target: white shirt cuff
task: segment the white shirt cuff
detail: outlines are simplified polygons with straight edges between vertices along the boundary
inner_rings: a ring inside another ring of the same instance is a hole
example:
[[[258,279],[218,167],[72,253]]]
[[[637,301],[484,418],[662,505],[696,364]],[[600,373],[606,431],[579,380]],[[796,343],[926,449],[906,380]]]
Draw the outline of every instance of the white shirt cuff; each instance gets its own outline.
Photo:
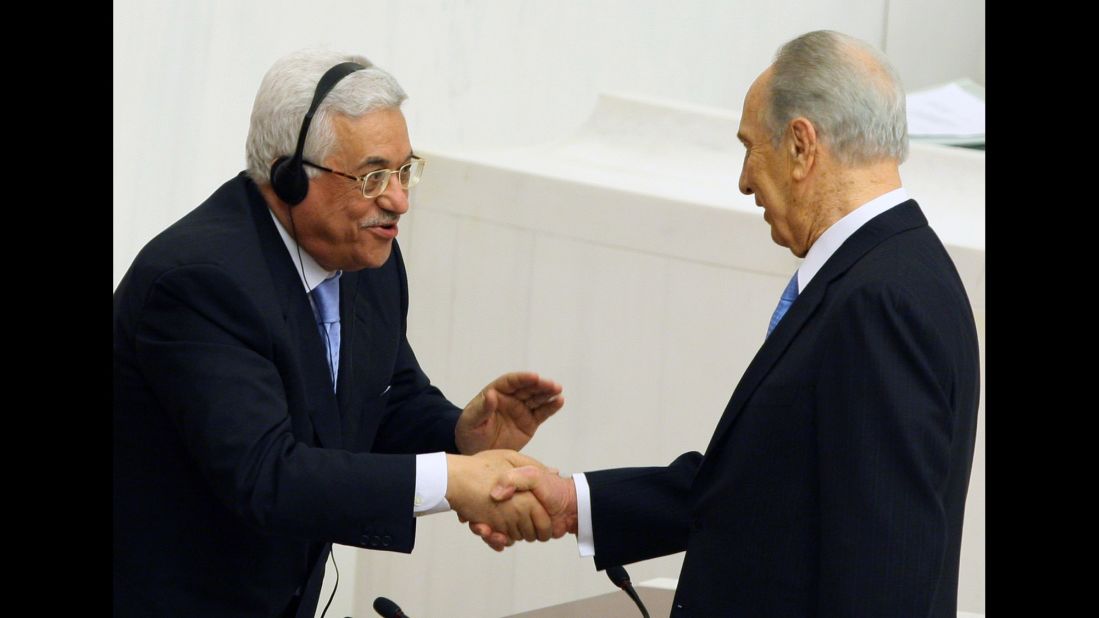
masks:
[[[574,473],[572,477],[574,481],[577,501],[578,528],[577,537],[578,548],[580,557],[594,556],[594,535],[592,523],[591,509],[590,490],[586,480],[586,476],[582,473]]]
[[[451,507],[445,497],[447,489],[447,463],[445,451],[427,454],[416,454],[416,476],[414,500],[414,515],[419,516],[449,511]]]

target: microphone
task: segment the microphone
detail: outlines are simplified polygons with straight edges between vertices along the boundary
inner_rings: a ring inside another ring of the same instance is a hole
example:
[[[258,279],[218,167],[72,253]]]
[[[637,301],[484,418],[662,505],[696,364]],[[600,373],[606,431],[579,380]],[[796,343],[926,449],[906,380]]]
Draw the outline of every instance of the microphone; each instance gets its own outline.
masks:
[[[622,566],[607,567],[606,572],[612,583],[626,592],[638,607],[641,613],[644,618],[650,618],[649,613],[638,595],[632,585],[628,574]]]
[[[395,602],[387,598],[378,596],[373,603],[373,609],[380,615],[386,618],[409,618],[400,608]]]

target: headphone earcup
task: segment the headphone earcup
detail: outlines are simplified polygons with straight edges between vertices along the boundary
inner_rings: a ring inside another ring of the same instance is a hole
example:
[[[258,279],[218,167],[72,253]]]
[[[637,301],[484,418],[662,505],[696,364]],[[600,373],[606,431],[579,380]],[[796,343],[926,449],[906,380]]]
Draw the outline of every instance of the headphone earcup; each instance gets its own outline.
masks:
[[[280,157],[273,163],[270,174],[270,181],[273,190],[282,202],[294,207],[305,199],[309,188],[309,179],[305,169],[303,151],[310,123],[321,102],[330,90],[342,79],[350,73],[368,68],[355,62],[344,62],[328,69],[319,81],[309,108],[303,119],[293,157]]]
[[[304,200],[308,192],[309,180],[303,164],[299,160],[289,157],[281,157],[273,163],[271,170],[271,185],[276,195],[284,202],[291,206],[295,206]]]

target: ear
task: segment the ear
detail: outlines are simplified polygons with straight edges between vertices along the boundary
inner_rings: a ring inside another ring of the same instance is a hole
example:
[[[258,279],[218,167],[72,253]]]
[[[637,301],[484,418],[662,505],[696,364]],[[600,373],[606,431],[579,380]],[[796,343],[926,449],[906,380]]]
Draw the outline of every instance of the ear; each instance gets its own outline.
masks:
[[[791,173],[796,180],[804,180],[809,174],[815,164],[818,151],[818,137],[814,126],[807,118],[798,117],[790,121],[788,128],[788,141],[786,145],[787,151],[791,161]]]

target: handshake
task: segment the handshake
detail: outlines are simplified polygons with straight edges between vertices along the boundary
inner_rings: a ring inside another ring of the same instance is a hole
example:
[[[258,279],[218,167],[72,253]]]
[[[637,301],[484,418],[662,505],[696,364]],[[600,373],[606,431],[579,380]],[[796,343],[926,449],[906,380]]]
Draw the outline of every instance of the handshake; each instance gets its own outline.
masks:
[[[577,507],[575,485],[572,479],[560,477],[556,469],[548,468],[536,460],[511,450],[498,449],[482,451],[472,456],[447,455],[448,481],[446,499],[462,523],[469,523],[470,530],[496,551],[500,551],[518,541],[546,541],[564,536],[566,532],[577,533]]]

